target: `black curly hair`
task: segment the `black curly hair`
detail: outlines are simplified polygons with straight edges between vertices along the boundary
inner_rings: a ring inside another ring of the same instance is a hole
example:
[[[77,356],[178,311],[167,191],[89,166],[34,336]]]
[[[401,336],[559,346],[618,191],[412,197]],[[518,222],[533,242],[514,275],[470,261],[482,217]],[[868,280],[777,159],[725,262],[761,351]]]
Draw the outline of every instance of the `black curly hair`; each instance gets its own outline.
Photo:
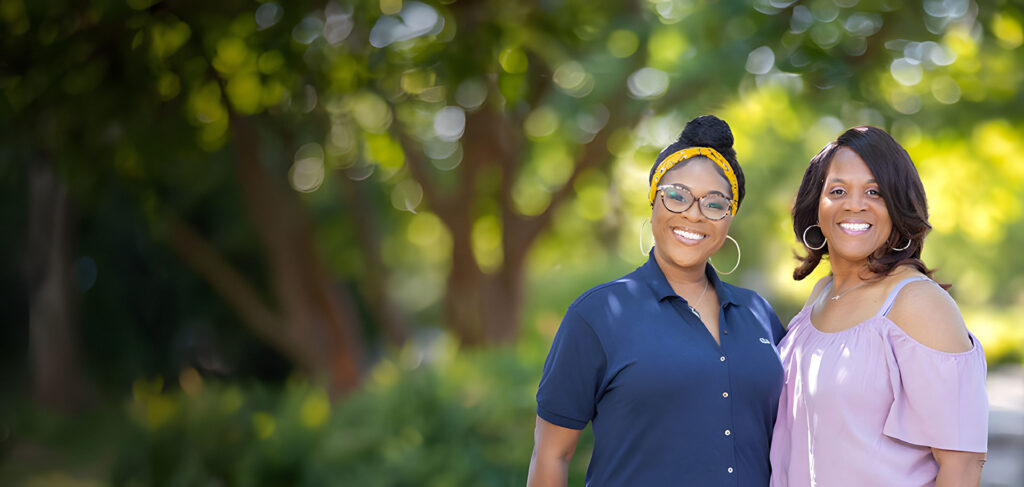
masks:
[[[714,149],[722,155],[730,165],[736,176],[738,188],[738,195],[733,195],[737,201],[737,210],[745,195],[745,178],[733,148],[734,139],[729,124],[714,115],[703,115],[695,118],[688,122],[676,141],[671,144],[661,151],[650,171],[648,183],[650,183],[659,164],[668,156],[680,150],[692,147],[709,147]],[[725,178],[724,172],[716,166],[716,170]],[[675,168],[682,167],[687,161],[679,163]]]

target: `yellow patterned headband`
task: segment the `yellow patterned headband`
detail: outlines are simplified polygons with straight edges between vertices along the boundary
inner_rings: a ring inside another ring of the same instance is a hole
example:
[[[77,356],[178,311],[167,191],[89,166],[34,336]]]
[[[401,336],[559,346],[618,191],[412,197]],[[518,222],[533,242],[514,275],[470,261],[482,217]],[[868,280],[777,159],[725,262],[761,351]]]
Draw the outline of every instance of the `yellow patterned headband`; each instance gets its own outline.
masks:
[[[722,169],[731,187],[731,212],[734,216],[738,210],[738,183],[735,173],[725,158],[713,148],[707,147],[689,147],[676,152],[668,156],[659,165],[652,177],[649,196],[650,203],[653,207],[657,195],[659,183],[662,177],[679,162],[694,157],[703,156],[711,160]]]

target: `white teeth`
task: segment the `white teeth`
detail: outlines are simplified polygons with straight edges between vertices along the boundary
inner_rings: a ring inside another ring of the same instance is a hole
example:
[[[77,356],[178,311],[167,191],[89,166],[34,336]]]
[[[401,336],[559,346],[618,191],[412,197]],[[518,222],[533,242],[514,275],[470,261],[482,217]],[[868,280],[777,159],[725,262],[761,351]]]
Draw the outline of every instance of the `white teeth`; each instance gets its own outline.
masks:
[[[675,234],[687,239],[694,240],[698,240],[702,239],[706,237],[706,235],[699,234],[677,229],[672,230]]]
[[[851,231],[865,231],[869,229],[871,224],[865,223],[841,223],[840,226],[844,229]]]

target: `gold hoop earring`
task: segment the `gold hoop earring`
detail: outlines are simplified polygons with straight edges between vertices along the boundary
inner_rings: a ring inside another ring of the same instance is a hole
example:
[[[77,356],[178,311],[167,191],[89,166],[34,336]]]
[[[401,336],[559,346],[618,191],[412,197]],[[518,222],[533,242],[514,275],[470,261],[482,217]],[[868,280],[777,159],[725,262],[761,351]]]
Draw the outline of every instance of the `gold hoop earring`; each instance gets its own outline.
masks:
[[[649,250],[644,242],[644,229],[650,222],[649,218],[644,218],[641,224],[639,238],[640,236],[640,243],[641,255],[647,257]]]
[[[718,274],[724,275],[728,275],[733,273],[738,267],[740,263],[741,259],[741,252],[740,247],[738,243],[734,238],[729,235],[725,237],[733,242],[737,249],[737,262],[730,271],[726,272],[722,272],[717,269],[714,265],[710,257],[709,258],[709,262]]]

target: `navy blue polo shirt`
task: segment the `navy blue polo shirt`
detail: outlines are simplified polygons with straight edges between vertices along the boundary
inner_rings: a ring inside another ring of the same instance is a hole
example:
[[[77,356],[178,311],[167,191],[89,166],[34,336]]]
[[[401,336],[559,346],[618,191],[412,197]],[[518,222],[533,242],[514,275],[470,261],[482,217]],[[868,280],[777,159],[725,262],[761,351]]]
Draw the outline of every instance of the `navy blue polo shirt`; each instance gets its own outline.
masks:
[[[537,396],[538,416],[556,425],[579,430],[592,421],[595,443],[586,478],[589,486],[768,486],[770,473],[769,447],[784,377],[776,346],[786,332],[770,305],[757,293],[721,282],[709,264],[705,271],[719,298],[720,346],[671,287],[651,253],[647,263],[620,279],[597,286],[580,296],[569,308],[557,332],[546,361]]]

